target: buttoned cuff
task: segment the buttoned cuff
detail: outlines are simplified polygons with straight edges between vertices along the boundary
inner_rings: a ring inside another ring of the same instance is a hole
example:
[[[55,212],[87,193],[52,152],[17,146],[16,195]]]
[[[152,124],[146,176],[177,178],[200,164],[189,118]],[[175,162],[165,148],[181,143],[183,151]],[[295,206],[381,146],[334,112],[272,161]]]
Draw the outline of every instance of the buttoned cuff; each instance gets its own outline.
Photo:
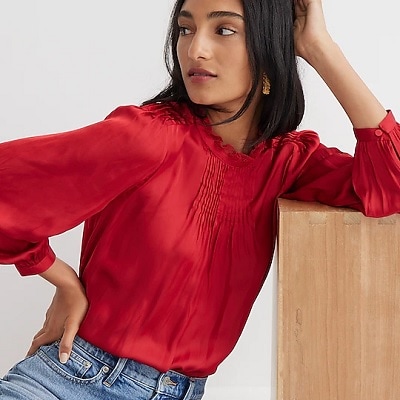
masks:
[[[356,137],[358,141],[372,141],[383,138],[387,138],[397,125],[396,121],[391,110],[388,110],[387,114],[383,120],[379,124],[378,128],[355,128],[354,131]]]

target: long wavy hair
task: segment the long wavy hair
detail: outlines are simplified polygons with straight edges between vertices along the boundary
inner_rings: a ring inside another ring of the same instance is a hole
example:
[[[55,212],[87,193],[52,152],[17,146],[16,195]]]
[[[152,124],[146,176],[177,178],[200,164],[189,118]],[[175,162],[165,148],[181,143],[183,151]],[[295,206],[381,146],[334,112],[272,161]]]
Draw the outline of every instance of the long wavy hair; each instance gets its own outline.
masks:
[[[226,119],[223,123],[228,123],[240,118],[250,105],[259,87],[260,80],[263,73],[267,75],[271,85],[270,94],[262,96],[260,105],[261,109],[259,125],[260,136],[252,145],[279,135],[295,130],[303,119],[305,104],[304,95],[298,72],[294,43],[294,30],[293,25],[295,16],[293,0],[243,0],[244,15],[246,34],[246,42],[252,76],[252,87],[241,109],[231,118]],[[159,94],[142,104],[148,104],[173,101],[187,103],[194,112],[203,114],[207,106],[199,106],[191,102],[185,87],[177,55],[177,45],[180,33],[178,23],[178,17],[185,0],[177,0],[172,12],[164,53],[165,62],[170,78],[168,85]]]

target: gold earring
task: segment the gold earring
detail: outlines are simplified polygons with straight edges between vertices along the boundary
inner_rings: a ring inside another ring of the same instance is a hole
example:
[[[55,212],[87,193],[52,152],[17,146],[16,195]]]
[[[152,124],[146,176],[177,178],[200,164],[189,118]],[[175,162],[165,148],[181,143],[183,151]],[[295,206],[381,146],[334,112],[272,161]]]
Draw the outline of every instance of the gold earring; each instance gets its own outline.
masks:
[[[270,93],[271,85],[269,80],[266,74],[264,73],[263,72],[262,79],[262,93],[265,95],[269,95]]]

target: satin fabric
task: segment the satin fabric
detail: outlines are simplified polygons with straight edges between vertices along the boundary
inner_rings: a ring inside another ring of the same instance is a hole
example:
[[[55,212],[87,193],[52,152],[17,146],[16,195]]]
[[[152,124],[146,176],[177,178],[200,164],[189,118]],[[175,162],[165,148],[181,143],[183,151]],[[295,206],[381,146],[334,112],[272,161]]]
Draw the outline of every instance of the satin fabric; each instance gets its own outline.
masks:
[[[103,121],[71,132],[29,138],[0,144],[0,263],[15,263],[21,275],[39,274],[51,266],[55,256],[48,243],[48,239],[85,221],[80,268],[80,274],[91,306],[78,334],[83,338],[115,356],[130,358],[163,371],[172,370],[191,376],[203,377],[212,373],[233,348],[241,333],[251,308],[268,272],[273,252],[277,224],[276,201],[279,196],[306,201],[318,201],[335,206],[350,206],[370,216],[378,217],[400,212],[400,128],[390,111],[378,128],[354,130],[358,140],[354,158],[335,149],[325,148],[314,131],[291,132],[260,144],[248,155],[236,152],[222,141],[203,120],[195,116],[185,104],[167,103],[140,107],[128,106],[118,108]]]

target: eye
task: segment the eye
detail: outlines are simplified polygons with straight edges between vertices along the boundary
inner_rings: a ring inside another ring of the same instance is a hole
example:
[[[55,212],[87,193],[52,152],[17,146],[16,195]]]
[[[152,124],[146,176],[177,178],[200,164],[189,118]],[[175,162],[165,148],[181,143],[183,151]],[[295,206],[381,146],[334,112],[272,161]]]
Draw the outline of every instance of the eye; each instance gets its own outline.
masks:
[[[191,33],[192,33],[190,29],[188,28],[183,26],[179,26],[179,32],[181,36],[185,36]]]
[[[223,27],[217,29],[217,34],[221,35],[222,36],[229,36],[234,34],[237,32],[234,29]]]

